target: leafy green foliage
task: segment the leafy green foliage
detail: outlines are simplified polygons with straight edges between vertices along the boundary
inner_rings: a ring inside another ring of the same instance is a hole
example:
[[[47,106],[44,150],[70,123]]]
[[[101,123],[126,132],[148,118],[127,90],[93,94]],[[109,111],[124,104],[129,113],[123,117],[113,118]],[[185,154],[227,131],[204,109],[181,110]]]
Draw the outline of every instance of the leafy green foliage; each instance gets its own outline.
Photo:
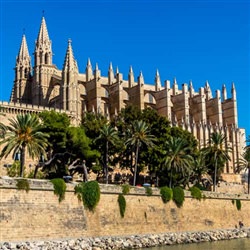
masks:
[[[165,148],[166,151],[164,161],[164,166],[169,173],[170,173],[169,184],[170,189],[172,186],[172,182],[174,175],[178,175],[184,178],[187,182],[192,172],[193,157],[189,154],[191,149],[190,148],[185,139],[177,137],[170,137],[168,141],[166,141]]]
[[[49,144],[46,150],[49,159],[43,166],[43,171],[48,178],[61,178],[65,175],[72,175],[76,173],[83,173],[83,160],[85,160],[89,171],[92,165],[91,163],[95,161],[98,156],[99,158],[99,153],[95,151],[90,148],[91,140],[87,137],[85,133],[84,128],[80,127],[71,127],[69,117],[64,113],[58,113],[54,111],[46,111],[39,114],[43,122],[43,131],[49,134],[50,137]]]
[[[148,196],[152,196],[153,192],[152,188],[150,187],[145,187],[145,192],[147,195]]]
[[[119,194],[118,199],[118,201],[120,212],[121,217],[123,218],[125,213],[126,207],[126,202],[125,198],[123,194]]]
[[[241,210],[241,206],[243,206],[241,204],[241,200],[240,199],[236,199],[236,206],[238,211]]]
[[[63,179],[59,178],[54,178],[56,179],[52,179],[51,181],[54,187],[54,194],[58,196],[58,198],[59,202],[60,202],[65,199],[66,185],[66,184]]]
[[[130,185],[128,184],[123,184],[122,187],[122,192],[125,196],[126,195],[130,192]]]
[[[180,208],[183,205],[185,197],[184,196],[184,192],[182,188],[180,187],[174,187],[173,190],[173,200],[177,206],[178,207]]]
[[[20,174],[20,161],[14,161],[14,162],[11,166],[7,168],[7,175],[10,177],[18,177]],[[24,178],[25,176],[25,168],[24,166],[23,173]]]
[[[40,120],[37,115],[26,113],[28,114],[19,114],[15,117],[9,119],[9,125],[6,126],[6,132],[4,138],[0,141],[0,145],[4,145],[0,155],[0,158],[5,157],[5,158],[11,153],[13,153],[13,157],[14,155],[20,152],[20,176],[23,178],[26,155],[26,150],[31,158],[39,157],[41,154],[45,153],[45,149],[47,145],[47,139],[48,135],[42,132]]]
[[[211,134],[209,141],[209,145],[201,150],[204,153],[205,157],[205,162],[209,169],[209,174],[214,177],[213,178],[213,191],[216,191],[216,184],[218,180],[218,177],[222,171],[226,162],[230,160],[229,154],[230,148],[225,148],[225,142],[226,138],[225,135],[215,132]]]
[[[173,197],[173,192],[171,188],[164,186],[165,187],[161,187],[160,190],[161,197],[163,202],[166,203],[172,199]]]
[[[198,187],[194,186],[189,189],[191,193],[191,196],[196,199],[199,200],[203,199],[202,198],[202,194],[201,191]]]
[[[16,185],[18,190],[25,190],[27,193],[30,189],[30,186],[28,180],[26,179],[17,179],[17,181]]]
[[[97,181],[90,181],[88,182],[83,182],[79,184],[75,187],[75,194],[77,194],[78,199],[83,201],[84,206],[89,210],[93,212],[98,203],[100,199],[100,189],[99,185]]]

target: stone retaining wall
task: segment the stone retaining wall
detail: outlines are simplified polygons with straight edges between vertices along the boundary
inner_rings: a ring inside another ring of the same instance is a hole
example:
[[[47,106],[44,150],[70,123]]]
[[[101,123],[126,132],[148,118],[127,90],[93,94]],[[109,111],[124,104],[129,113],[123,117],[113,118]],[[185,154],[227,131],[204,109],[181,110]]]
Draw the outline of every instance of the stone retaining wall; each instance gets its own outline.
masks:
[[[158,189],[153,189],[153,196],[146,196],[144,188],[132,188],[130,194],[125,196],[127,205],[124,218],[121,218],[117,201],[118,195],[121,191],[121,187],[113,185],[101,185],[101,198],[95,212],[90,212],[84,208],[82,204],[74,194],[74,183],[67,184],[67,190],[65,198],[60,204],[58,201],[58,197],[54,195],[52,185],[49,181],[35,180],[29,180],[31,188],[29,192],[21,191],[16,189],[16,180],[0,178],[0,242],[45,240],[53,239],[66,238],[98,237],[103,236],[120,236],[144,234],[158,234],[172,232],[205,231],[233,228],[238,225],[239,221],[242,221],[246,227],[250,227],[250,201],[248,196],[244,195],[236,195],[213,193],[206,193],[206,199],[199,201],[191,197],[189,192],[185,192],[186,195],[184,204],[182,208],[177,208],[172,201],[166,204],[162,202]],[[232,202],[233,199],[240,199],[242,206],[240,212]]]

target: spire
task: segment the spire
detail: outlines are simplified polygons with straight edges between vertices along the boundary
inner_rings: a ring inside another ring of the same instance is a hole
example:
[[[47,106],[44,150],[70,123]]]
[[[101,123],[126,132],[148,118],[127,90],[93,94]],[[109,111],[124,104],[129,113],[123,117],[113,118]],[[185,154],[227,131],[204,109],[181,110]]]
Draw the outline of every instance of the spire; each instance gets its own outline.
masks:
[[[19,61],[22,60],[30,60],[30,57],[27,44],[25,35],[23,33],[22,40],[18,56],[17,60]]]
[[[47,28],[44,16],[42,17],[42,21],[41,23],[39,32],[37,40],[37,42],[44,43],[48,42],[49,41],[50,41]]]
[[[194,88],[193,87],[192,80],[190,80],[189,83],[189,88],[190,96],[193,97],[194,93]]]
[[[116,75],[119,74],[119,69],[117,65],[116,70]]]
[[[208,79],[205,84],[205,91],[207,99],[208,100],[212,98],[212,94],[210,86],[208,82]]]
[[[143,75],[141,70],[140,73],[140,74],[138,78],[138,84],[144,84],[144,80]]]
[[[222,94],[223,100],[224,102],[227,98],[227,92],[225,84],[223,84],[222,89]]]
[[[236,91],[235,86],[233,81],[232,83],[231,92],[231,96],[232,100],[235,100],[236,102]]]
[[[134,83],[134,75],[133,70],[131,65],[130,67],[128,77],[129,87],[133,87]]]
[[[86,80],[89,81],[91,80],[93,74],[92,67],[90,60],[90,58],[88,58],[88,59],[85,72],[86,74]]]
[[[68,45],[66,54],[64,62],[63,70],[65,71],[67,71],[65,70],[70,71],[74,69],[77,69],[78,72],[78,68],[76,60],[74,58],[71,42],[72,42],[70,38],[68,41]]]
[[[173,84],[173,95],[179,94],[178,93],[178,86],[177,82],[176,77],[174,77]]]
[[[155,78],[155,91],[159,91],[161,88],[161,82],[159,72],[157,68]]]
[[[110,64],[108,72],[108,81],[110,85],[113,83],[114,78],[114,74],[112,64],[112,62],[110,62]]]
[[[94,69],[94,73],[96,80],[98,77],[99,79],[101,74],[99,69],[98,66],[98,65],[96,62],[95,71]]]
[[[35,66],[38,66],[43,64],[52,65],[52,47],[51,42],[49,38],[48,32],[44,16],[42,17],[42,21],[40,27],[40,28],[36,42],[35,55]]]

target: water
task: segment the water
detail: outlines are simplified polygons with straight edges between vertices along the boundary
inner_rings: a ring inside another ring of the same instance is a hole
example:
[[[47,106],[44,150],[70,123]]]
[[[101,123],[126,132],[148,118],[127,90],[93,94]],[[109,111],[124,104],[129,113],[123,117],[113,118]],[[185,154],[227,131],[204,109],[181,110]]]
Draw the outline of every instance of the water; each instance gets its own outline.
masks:
[[[150,248],[145,248],[148,250],[250,250],[250,239],[248,238],[242,238],[244,239],[227,240],[212,242],[207,242],[187,244],[182,244],[167,246],[156,247]]]

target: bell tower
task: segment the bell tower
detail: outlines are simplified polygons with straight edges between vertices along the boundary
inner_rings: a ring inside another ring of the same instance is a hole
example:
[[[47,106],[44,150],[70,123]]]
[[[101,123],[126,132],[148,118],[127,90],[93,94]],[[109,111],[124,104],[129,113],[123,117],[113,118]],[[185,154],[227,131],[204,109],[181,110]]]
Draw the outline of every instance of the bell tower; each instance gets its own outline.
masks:
[[[31,77],[32,70],[31,69],[31,58],[29,54],[28,48],[25,35],[23,33],[22,40],[19,52],[16,58],[15,73],[15,78],[10,100],[11,102],[20,103],[29,103],[32,101],[29,99],[31,95],[30,91]]]
[[[52,43],[50,39],[49,40],[49,36],[44,16],[43,15],[42,19],[39,32],[38,35],[35,45],[35,49],[34,56],[35,60],[34,67],[34,77],[32,89],[33,103],[33,104],[40,105],[45,105],[48,103],[48,99],[47,94],[49,86],[51,75],[53,74],[52,55]]]

